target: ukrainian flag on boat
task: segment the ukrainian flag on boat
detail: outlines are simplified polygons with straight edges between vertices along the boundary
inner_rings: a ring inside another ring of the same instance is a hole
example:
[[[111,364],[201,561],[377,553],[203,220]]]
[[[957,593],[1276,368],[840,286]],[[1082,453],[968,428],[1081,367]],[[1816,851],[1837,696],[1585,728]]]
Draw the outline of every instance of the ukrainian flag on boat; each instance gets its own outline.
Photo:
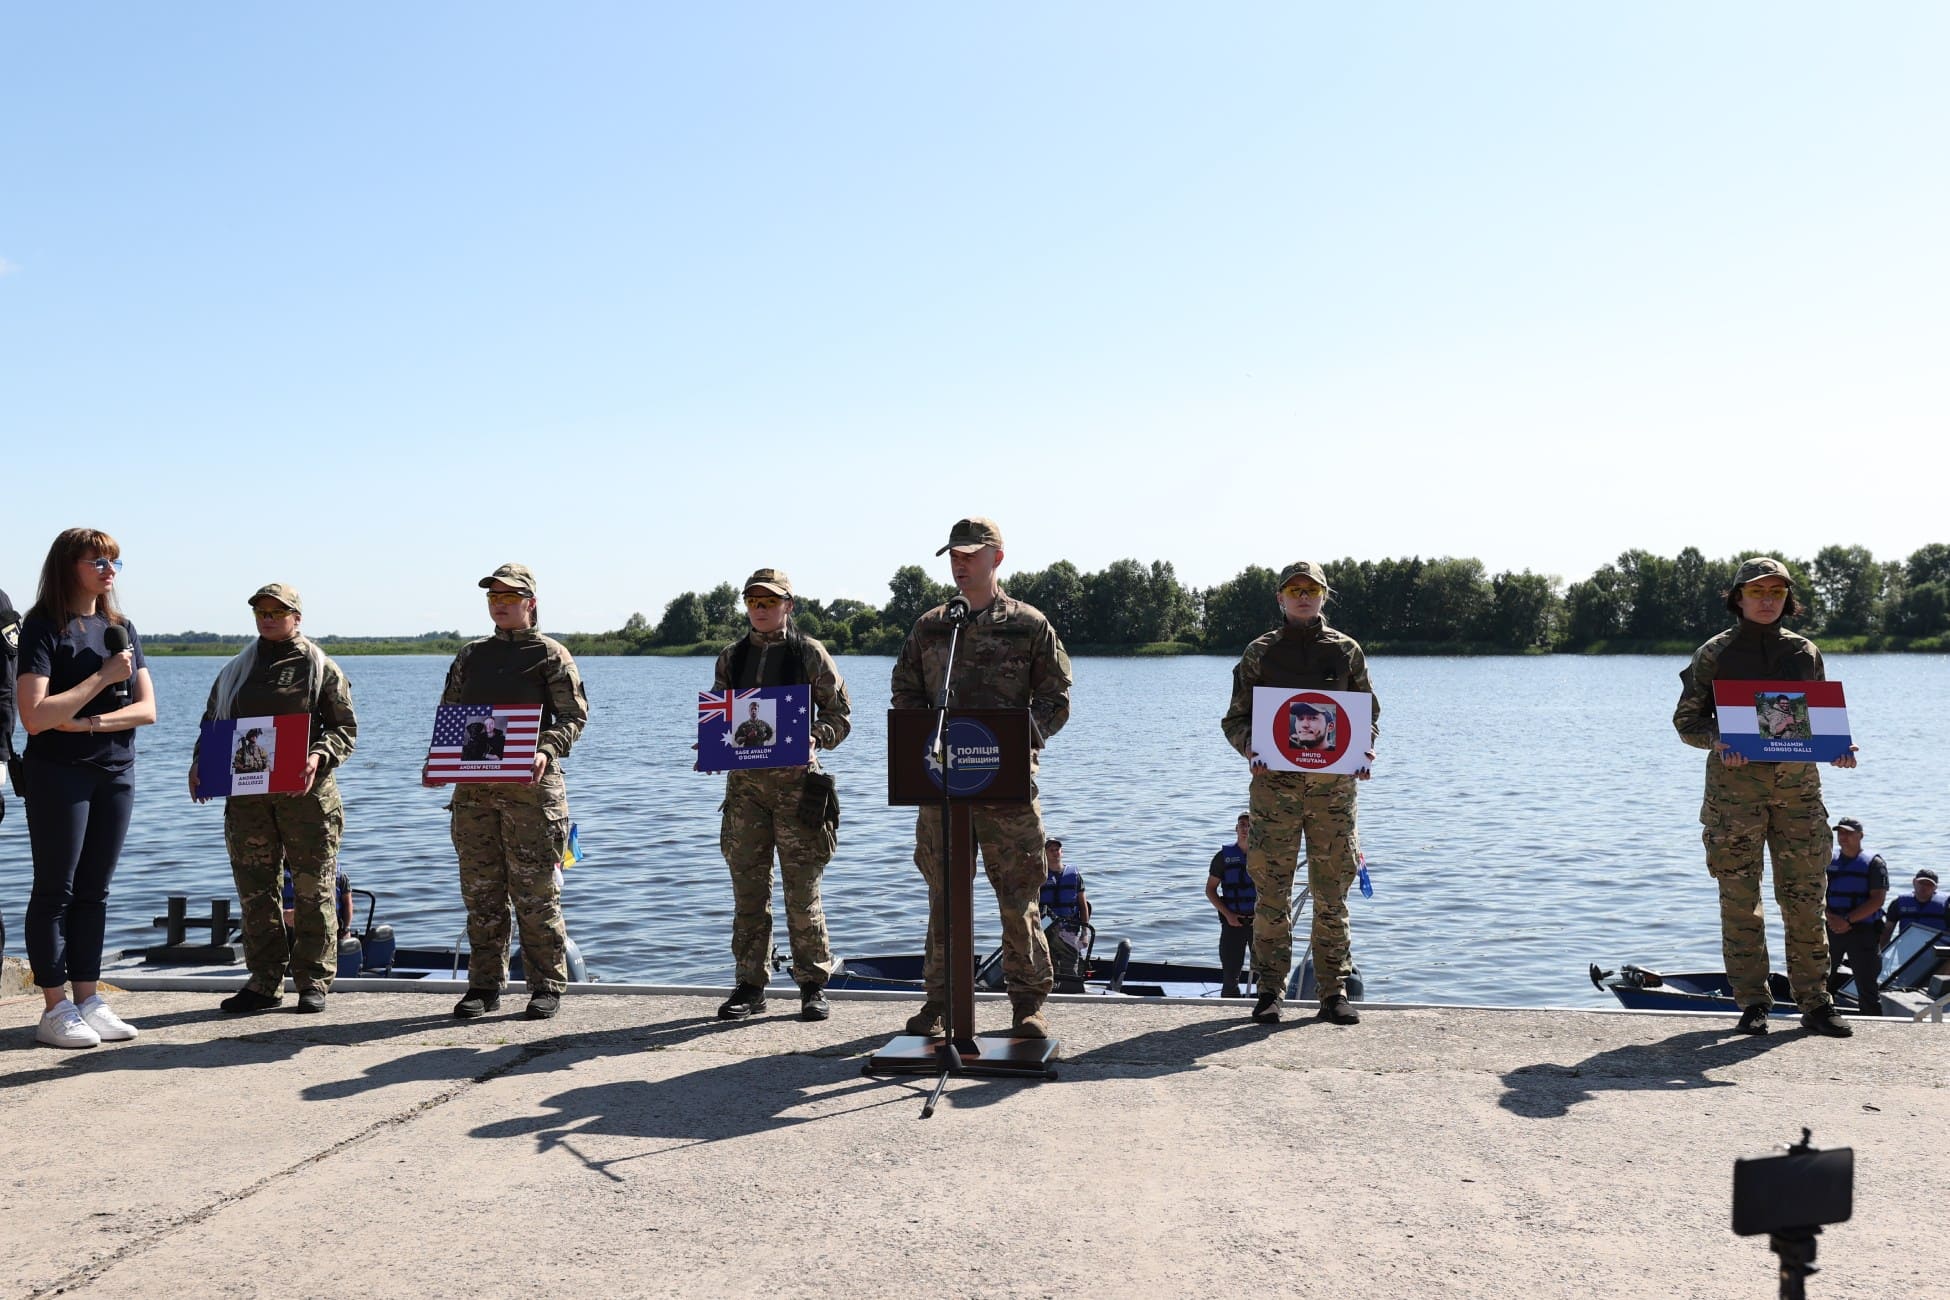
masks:
[[[563,854],[561,864],[565,868],[572,867],[582,861],[584,856],[580,850],[578,825],[572,822]]]

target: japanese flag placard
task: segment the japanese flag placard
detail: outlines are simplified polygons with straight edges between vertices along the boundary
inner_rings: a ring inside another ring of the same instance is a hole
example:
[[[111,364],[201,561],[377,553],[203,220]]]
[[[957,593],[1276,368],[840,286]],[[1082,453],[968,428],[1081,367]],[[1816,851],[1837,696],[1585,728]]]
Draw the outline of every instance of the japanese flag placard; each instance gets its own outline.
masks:
[[[1721,741],[1753,762],[1826,762],[1850,752],[1851,738],[1842,683],[1819,681],[1716,680],[1713,685],[1716,712]]]
[[[1366,754],[1372,738],[1372,697],[1364,692],[1342,692],[1262,686],[1254,688],[1252,723],[1252,749],[1270,770],[1344,774],[1358,773],[1370,767]]]

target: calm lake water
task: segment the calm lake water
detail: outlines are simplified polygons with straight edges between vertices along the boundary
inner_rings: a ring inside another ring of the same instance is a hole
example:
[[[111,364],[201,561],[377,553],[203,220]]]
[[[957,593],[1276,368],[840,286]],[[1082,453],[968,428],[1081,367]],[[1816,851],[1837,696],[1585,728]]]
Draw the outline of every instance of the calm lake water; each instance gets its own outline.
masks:
[[[1370,664],[1383,707],[1381,761],[1361,792],[1360,829],[1376,893],[1350,898],[1354,948],[1371,999],[1571,1006],[1611,1005],[1586,979],[1590,961],[1682,969],[1720,966],[1715,888],[1703,867],[1697,820],[1704,754],[1681,745],[1670,727],[1679,658],[1381,658]],[[1126,936],[1140,959],[1216,960],[1216,918],[1202,897],[1206,866],[1246,804],[1247,768],[1220,737],[1231,659],[1077,660],[1072,719],[1047,750],[1041,776],[1045,820],[1087,880],[1105,952]],[[594,973],[610,980],[730,983],[728,878],[716,846],[723,779],[690,772],[694,692],[710,685],[709,660],[595,658],[583,662],[593,719],[564,770],[587,861],[568,873],[564,911]],[[340,776],[348,820],[341,863],[356,885],[380,893],[382,917],[415,946],[451,945],[464,929],[442,792],[417,785],[446,657],[348,658],[361,729],[359,748]],[[1830,815],[1861,817],[1903,888],[1917,866],[1950,867],[1950,821],[1937,746],[1950,731],[1950,659],[1936,656],[1833,656],[1829,675],[1846,682],[1862,767],[1824,773]],[[110,901],[110,948],[155,942],[149,922],[171,892],[190,894],[193,912],[232,891],[217,805],[193,806],[183,782],[197,719],[221,659],[153,660],[162,720],[139,737],[135,820]],[[841,954],[919,950],[926,896],[911,860],[913,813],[884,807],[885,710],[892,659],[843,656],[857,723],[847,743],[828,757],[845,803],[840,848],[824,879],[834,948]],[[0,832],[0,891],[15,952],[30,881],[24,822],[16,803]],[[992,904],[978,891],[978,942],[998,942]]]

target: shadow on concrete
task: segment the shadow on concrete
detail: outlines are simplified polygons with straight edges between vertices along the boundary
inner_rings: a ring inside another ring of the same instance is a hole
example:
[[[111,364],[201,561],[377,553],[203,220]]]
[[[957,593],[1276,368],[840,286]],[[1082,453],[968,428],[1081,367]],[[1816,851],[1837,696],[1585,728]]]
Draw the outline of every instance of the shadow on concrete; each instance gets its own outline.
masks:
[[[150,1031],[217,1020],[236,1023],[240,1033],[194,1042],[159,1041],[145,1036],[131,1042],[76,1051],[44,1047],[35,1041],[33,1025],[0,1031],[0,1051],[19,1049],[41,1052],[49,1064],[18,1071],[0,1071],[0,1087],[21,1086],[96,1072],[221,1068],[238,1064],[238,1047],[260,1048],[251,1059],[289,1059],[308,1047],[366,1044],[455,1024],[449,1015],[425,1015],[334,1025],[320,1017],[287,1015],[274,1011],[247,1017],[230,1016],[212,1008],[141,1017],[136,1027]]]
[[[495,1121],[470,1130],[469,1137],[496,1140],[533,1135],[540,1153],[560,1147],[603,1176],[622,1181],[614,1166],[698,1145],[832,1119],[904,1100],[920,1103],[912,1088],[886,1089],[887,1081],[862,1078],[853,1059],[886,1041],[886,1033],[807,1051],[745,1057],[655,1080],[622,1080],[569,1089],[537,1102],[539,1114]],[[578,1147],[577,1138],[613,1137],[658,1143],[654,1148],[608,1159],[595,1159]],[[652,1029],[662,1047],[696,1038],[708,1025],[676,1022]],[[578,1061],[615,1054],[603,1045],[577,1044],[572,1049]],[[862,1104],[833,1108],[836,1100],[858,1098]]]
[[[1527,1118],[1558,1118],[1602,1091],[1678,1091],[1735,1087],[1733,1079],[1708,1078],[1708,1072],[1737,1065],[1806,1034],[1774,1032],[1762,1037],[1738,1035],[1729,1027],[1680,1033],[1659,1042],[1610,1048],[1570,1065],[1545,1062],[1517,1067],[1500,1076],[1506,1090],[1498,1103],[1503,1109]]]
[[[1097,1068],[1113,1072],[1120,1078],[1155,1077],[1199,1068],[1205,1061],[1233,1049],[1261,1044],[1275,1035],[1326,1026],[1308,1013],[1296,1018],[1289,1007],[1289,1018],[1275,1025],[1257,1024],[1244,1016],[1203,1019],[1118,1040],[1061,1059],[1057,1065]]]

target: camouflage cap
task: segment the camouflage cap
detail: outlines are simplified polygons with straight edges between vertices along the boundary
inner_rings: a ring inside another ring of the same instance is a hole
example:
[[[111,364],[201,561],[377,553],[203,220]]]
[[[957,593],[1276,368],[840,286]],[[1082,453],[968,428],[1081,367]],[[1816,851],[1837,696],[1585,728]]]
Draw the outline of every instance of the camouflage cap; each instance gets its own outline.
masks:
[[[793,595],[791,583],[787,574],[774,568],[761,568],[754,571],[746,580],[741,590],[744,594],[748,594],[755,588],[766,590],[788,599]]]
[[[1792,579],[1785,565],[1778,560],[1768,557],[1752,557],[1742,563],[1734,578],[1734,586],[1740,586],[1764,578],[1777,578],[1792,586]]]
[[[483,589],[491,588],[494,583],[498,581],[519,590],[530,598],[537,594],[536,582],[532,570],[521,564],[505,563],[479,581],[478,586]]]
[[[1328,585],[1322,566],[1314,562],[1300,561],[1289,564],[1280,572],[1275,588],[1282,589],[1296,577],[1305,577],[1322,587],[1327,589]]]
[[[259,588],[247,599],[247,604],[255,607],[260,598],[268,597],[277,601],[293,612],[302,613],[302,604],[300,594],[295,588],[283,583],[269,583]]]
[[[968,517],[958,521],[953,525],[948,543],[936,551],[937,557],[952,549],[959,553],[971,553],[987,546],[1003,549],[1003,539],[998,525],[992,520],[982,517]]]

